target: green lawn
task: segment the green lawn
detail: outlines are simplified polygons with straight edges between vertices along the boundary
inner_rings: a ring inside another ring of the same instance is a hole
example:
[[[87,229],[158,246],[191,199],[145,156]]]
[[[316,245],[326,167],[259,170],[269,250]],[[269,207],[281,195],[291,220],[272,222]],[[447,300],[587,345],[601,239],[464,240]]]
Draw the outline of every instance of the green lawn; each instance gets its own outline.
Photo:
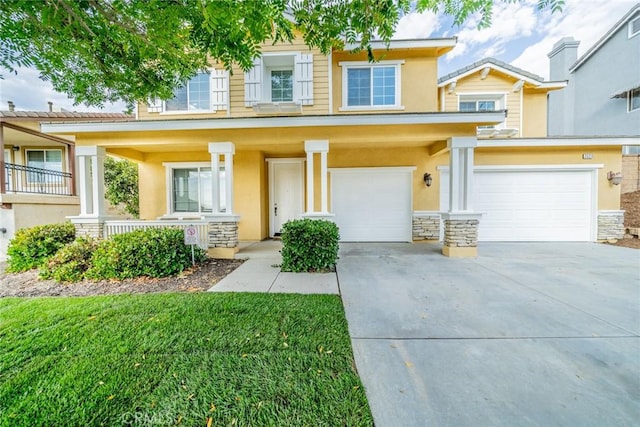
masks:
[[[338,296],[251,294],[213,294],[203,293],[106,296],[83,298],[0,299],[0,425],[186,425],[205,426],[209,420],[213,426],[294,426],[373,425],[363,388],[353,366],[353,358],[341,301]]]

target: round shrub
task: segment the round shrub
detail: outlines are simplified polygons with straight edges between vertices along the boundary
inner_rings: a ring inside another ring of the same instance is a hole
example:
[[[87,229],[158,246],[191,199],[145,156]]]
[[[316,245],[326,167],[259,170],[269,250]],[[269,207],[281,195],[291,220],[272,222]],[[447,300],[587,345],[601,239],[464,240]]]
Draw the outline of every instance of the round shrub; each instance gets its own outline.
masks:
[[[15,236],[9,243],[7,251],[8,258],[7,265],[7,271],[12,272],[20,272],[29,270],[37,267],[53,255],[61,248],[75,239],[75,227],[70,222],[66,223],[41,225],[30,228],[21,229],[16,232]]]
[[[282,271],[289,272],[305,272],[326,271],[333,268],[338,257],[339,230],[335,223],[325,220],[300,219],[288,221],[283,225],[281,238],[283,246],[282,251]]]
[[[192,265],[191,254],[191,247],[184,244],[184,237],[183,230],[176,228],[148,228],[113,236],[109,239],[102,241],[94,252],[91,260],[92,266],[85,274],[85,278],[96,279],[124,279],[144,276],[151,277],[164,277],[176,275]],[[198,247],[194,247],[195,261],[202,262],[206,257],[205,251]]]
[[[74,241],[61,249],[53,256],[43,263],[40,267],[40,277],[44,279],[53,279],[59,282],[77,282],[83,280],[85,272],[90,268],[92,255],[98,245],[98,241],[90,237],[79,237]]]

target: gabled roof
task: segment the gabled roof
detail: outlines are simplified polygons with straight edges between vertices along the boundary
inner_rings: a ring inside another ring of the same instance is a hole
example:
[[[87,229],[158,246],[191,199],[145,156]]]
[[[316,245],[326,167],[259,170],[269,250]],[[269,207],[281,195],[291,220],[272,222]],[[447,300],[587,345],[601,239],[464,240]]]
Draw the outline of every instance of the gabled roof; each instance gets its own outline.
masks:
[[[56,112],[26,111],[8,111],[0,111],[0,120],[7,120],[16,119],[27,120],[31,119],[40,120],[96,120],[132,120],[136,118],[134,116],[121,113],[80,112],[72,112],[68,111]]]
[[[613,27],[600,38],[597,42],[570,67],[569,72],[574,72],[578,68],[598,50],[616,33],[626,24],[628,23],[635,14],[640,12],[640,3],[638,3],[630,9]]]
[[[519,68],[494,58],[488,57],[439,78],[437,86],[442,87],[450,83],[482,70],[488,67],[519,80],[522,80],[537,87],[542,87],[557,88],[566,86],[566,81],[559,82],[547,81],[542,77]]]

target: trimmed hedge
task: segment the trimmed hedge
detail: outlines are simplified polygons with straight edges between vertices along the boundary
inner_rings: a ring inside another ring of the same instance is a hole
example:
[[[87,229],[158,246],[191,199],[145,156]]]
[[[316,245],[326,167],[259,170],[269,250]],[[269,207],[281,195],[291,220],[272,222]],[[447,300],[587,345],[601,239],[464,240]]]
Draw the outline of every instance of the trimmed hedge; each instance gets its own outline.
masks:
[[[282,254],[282,271],[289,272],[310,272],[327,271],[333,269],[338,258],[338,252],[339,230],[335,223],[325,220],[300,219],[288,221],[283,225],[281,238],[283,243]]]
[[[90,237],[79,237],[74,241],[61,249],[44,263],[40,266],[40,277],[44,279],[53,279],[59,282],[77,282],[83,280],[85,273],[91,266],[92,254],[98,248],[99,241]]]
[[[75,237],[75,227],[70,222],[65,223],[41,225],[30,228],[21,229],[16,232],[14,237],[9,243],[7,251],[8,258],[7,265],[7,272],[20,272],[29,270],[38,267],[50,257],[67,244],[73,241]]]
[[[164,277],[176,275],[192,265],[191,254],[191,248],[184,244],[184,231],[178,228],[148,228],[114,236],[107,240],[102,241],[93,254],[91,262],[92,266],[87,270],[85,277],[91,279],[124,279],[144,276],[151,277]],[[205,251],[196,246],[195,251],[195,262],[202,262],[206,257]]]

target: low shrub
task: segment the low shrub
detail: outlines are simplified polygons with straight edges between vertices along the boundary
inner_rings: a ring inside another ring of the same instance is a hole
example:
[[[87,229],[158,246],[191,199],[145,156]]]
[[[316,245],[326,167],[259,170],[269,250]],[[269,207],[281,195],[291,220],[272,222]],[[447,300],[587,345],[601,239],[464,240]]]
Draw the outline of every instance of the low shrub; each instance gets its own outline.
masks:
[[[191,265],[191,248],[184,244],[184,237],[183,230],[176,228],[148,228],[114,236],[107,240],[102,241],[94,252],[91,261],[92,265],[84,276],[91,279],[124,279],[144,276],[151,277],[165,277],[179,274]],[[195,262],[201,262],[207,257],[203,249],[195,247]]]
[[[7,263],[7,271],[12,272],[20,272],[29,270],[37,267],[53,255],[61,248],[75,239],[75,227],[70,222],[66,223],[41,225],[30,228],[21,229],[16,232],[14,237],[9,243],[7,251],[8,258]]]
[[[50,258],[40,266],[40,277],[44,279],[53,279],[59,282],[77,282],[83,280],[86,271],[90,268],[91,264],[92,255],[98,246],[98,241],[90,237],[79,237],[74,241],[59,250],[55,255]]]
[[[287,272],[303,272],[326,271],[333,268],[338,257],[339,230],[335,223],[324,220],[301,219],[288,221],[283,226],[281,238],[283,245],[281,270]]]

